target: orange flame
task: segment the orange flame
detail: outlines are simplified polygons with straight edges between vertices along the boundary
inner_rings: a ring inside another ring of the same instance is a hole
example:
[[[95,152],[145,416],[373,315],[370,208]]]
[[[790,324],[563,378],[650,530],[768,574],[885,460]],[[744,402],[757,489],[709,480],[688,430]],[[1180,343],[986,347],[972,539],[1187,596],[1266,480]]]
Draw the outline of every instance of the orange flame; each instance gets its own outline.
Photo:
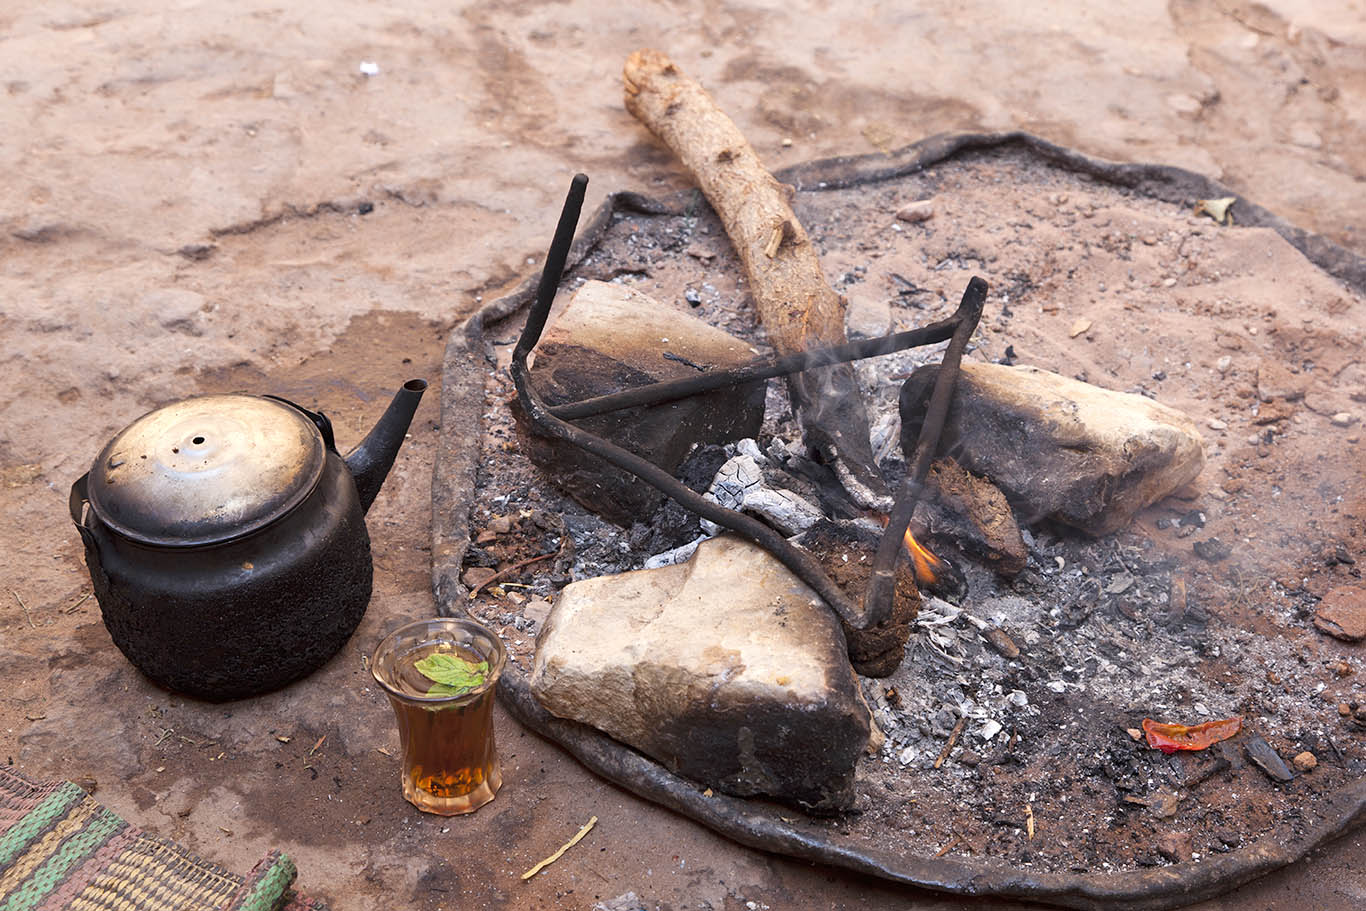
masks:
[[[941,566],[941,561],[918,542],[908,528],[904,536],[904,544],[913,561],[917,581],[923,585],[932,585],[937,579],[936,569]]]

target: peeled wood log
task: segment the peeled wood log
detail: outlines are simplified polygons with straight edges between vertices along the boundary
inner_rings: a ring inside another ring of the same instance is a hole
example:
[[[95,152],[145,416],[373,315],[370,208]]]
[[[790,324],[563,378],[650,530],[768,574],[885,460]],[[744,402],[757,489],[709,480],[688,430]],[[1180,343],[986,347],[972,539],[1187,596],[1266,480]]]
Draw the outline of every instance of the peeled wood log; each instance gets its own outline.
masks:
[[[790,206],[794,189],[777,181],[764,167],[743,134],[700,85],[683,74],[665,54],[649,49],[632,53],[624,67],[626,108],[675,153],[693,176],[718,215],[745,268],[758,315],[775,349],[782,355],[845,342],[845,302],[824,277],[814,246]],[[832,449],[855,478],[841,477],[850,493],[860,500],[886,492],[873,466],[866,414],[852,368],[847,364],[795,376],[788,381],[809,446],[828,458]]]

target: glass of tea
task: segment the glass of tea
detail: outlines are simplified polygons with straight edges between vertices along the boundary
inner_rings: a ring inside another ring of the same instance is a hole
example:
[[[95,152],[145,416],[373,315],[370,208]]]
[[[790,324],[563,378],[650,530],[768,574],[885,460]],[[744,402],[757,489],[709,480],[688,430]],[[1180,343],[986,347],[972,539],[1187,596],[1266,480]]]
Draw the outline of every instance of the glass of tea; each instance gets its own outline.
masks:
[[[402,753],[402,782],[404,797],[422,811],[442,815],[470,813],[492,800],[501,784],[501,771],[495,745],[492,712],[494,687],[507,659],[500,637],[486,627],[468,618],[430,618],[406,624],[384,638],[377,647],[371,663],[372,674],[388,696],[397,719]]]

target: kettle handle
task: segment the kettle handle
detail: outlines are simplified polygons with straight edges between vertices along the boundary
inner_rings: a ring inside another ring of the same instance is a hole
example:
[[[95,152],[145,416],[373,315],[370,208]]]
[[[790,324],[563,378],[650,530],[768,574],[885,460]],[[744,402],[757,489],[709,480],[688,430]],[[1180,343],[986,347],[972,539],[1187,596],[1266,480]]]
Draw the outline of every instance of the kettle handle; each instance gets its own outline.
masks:
[[[72,484],[69,501],[69,507],[72,520],[81,535],[89,553],[97,553],[96,544],[93,533],[85,523],[84,516],[85,507],[89,500],[88,491],[88,484],[89,472],[80,477]]]
[[[290,400],[280,396],[271,394],[266,394],[261,397],[282,403],[300,412],[317,426],[322,435],[325,446],[329,451],[337,452],[335,444],[334,433],[330,419],[322,412],[314,412]]]
[[[85,507],[89,503],[88,492],[88,472],[72,483],[69,504],[72,519],[83,540],[87,567],[90,573],[97,599],[102,597],[101,592],[109,590],[109,580],[103,568],[98,542],[93,530],[86,524]]]

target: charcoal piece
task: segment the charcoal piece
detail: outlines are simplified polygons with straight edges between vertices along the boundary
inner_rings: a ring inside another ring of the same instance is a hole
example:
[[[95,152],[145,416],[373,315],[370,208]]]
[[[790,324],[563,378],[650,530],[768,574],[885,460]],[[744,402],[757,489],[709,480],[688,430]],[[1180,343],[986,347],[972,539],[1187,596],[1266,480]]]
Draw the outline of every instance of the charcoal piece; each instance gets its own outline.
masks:
[[[1232,547],[1215,536],[1202,541],[1198,541],[1193,544],[1193,549],[1196,555],[1209,562],[1218,562],[1224,560],[1232,554]]]
[[[948,538],[965,550],[979,556],[1002,577],[1012,578],[1027,566],[1028,554],[1013,512],[1004,494],[988,480],[972,475],[951,458],[937,459],[931,466],[928,481],[934,493],[934,506],[928,510],[931,537]]]
[[[638,521],[629,528],[628,541],[633,549],[648,554],[664,553],[696,539],[702,533],[697,515],[671,499],[665,498],[657,510],[644,521]],[[728,458],[724,448],[717,445],[695,446],[677,470],[676,475],[681,482],[696,493],[705,493],[719,469]]]
[[[1275,750],[1259,735],[1253,734],[1244,745],[1244,749],[1253,763],[1272,779],[1281,782],[1290,782],[1295,776]]]

